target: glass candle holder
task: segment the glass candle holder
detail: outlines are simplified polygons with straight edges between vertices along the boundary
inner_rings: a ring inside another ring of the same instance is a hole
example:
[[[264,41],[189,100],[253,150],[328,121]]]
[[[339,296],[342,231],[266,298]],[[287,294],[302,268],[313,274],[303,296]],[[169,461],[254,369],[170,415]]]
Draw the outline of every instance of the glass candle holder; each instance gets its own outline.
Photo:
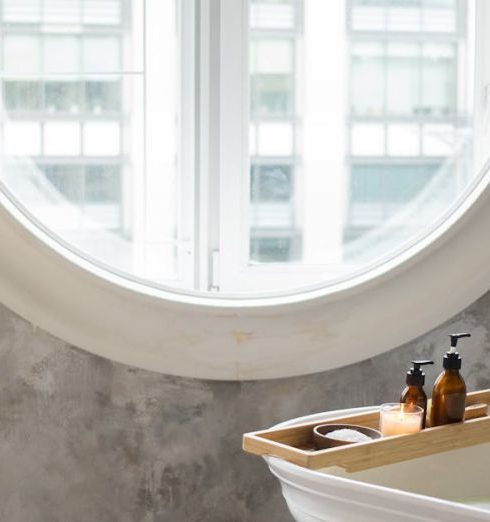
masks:
[[[424,412],[423,408],[416,405],[400,403],[388,403],[382,405],[380,409],[380,430],[384,436],[398,435],[414,433],[421,431]]]

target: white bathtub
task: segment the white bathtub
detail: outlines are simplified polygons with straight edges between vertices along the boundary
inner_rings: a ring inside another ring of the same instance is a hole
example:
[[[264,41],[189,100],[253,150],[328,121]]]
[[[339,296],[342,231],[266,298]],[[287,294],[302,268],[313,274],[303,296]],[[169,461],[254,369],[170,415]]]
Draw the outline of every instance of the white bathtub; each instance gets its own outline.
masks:
[[[273,457],[264,457],[271,471],[281,481],[282,491],[292,515],[298,522],[316,522],[320,521],[339,522],[391,522],[398,521],[457,522],[490,521],[490,444],[484,444],[360,472],[350,474],[338,468],[334,468],[312,471]],[[360,408],[319,414],[291,420],[277,426],[291,425],[369,411],[374,408]]]

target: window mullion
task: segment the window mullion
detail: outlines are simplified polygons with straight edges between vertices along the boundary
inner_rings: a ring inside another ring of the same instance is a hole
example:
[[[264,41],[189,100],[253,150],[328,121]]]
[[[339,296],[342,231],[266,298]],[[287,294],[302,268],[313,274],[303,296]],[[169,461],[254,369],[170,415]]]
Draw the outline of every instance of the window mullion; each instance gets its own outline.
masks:
[[[197,22],[198,18],[194,0],[182,0],[180,7],[179,31],[180,35],[180,84],[178,90],[180,94],[180,168],[178,224],[178,262],[180,278],[185,287],[194,287],[196,283],[195,265],[198,257],[195,246],[196,234],[194,219],[194,209],[197,196],[195,184],[196,165],[198,164],[198,150],[195,136],[198,123],[197,112],[196,93],[199,92],[196,71]]]
[[[195,263],[194,267],[195,277],[195,288],[202,291],[217,290],[213,285],[214,261],[220,248],[219,241],[219,222],[220,218],[219,197],[219,155],[220,151],[219,134],[220,88],[219,90],[220,72],[219,50],[220,4],[219,0],[201,0],[198,4],[198,17],[196,25],[196,65],[196,114],[197,124],[196,128],[197,152],[195,183]]]
[[[235,280],[239,272],[246,268],[248,261],[249,244],[248,223],[248,208],[250,191],[248,147],[249,107],[248,62],[248,0],[221,0],[220,27],[221,44],[220,51],[220,83],[221,101],[219,122],[220,126],[220,207],[223,218],[220,224],[220,286],[223,291]]]

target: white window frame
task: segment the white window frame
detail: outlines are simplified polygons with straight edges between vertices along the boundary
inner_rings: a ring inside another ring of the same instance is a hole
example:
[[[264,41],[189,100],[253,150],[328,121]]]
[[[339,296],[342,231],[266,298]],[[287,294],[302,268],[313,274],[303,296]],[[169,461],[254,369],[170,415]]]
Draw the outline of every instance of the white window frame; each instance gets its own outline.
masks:
[[[114,360],[165,373],[210,379],[264,379],[312,373],[356,362],[400,345],[432,328],[466,307],[490,288],[490,244],[487,239],[490,222],[490,173],[487,164],[462,203],[422,240],[408,248],[397,257],[370,271],[326,287],[307,290],[299,293],[251,298],[225,297],[221,294],[195,294],[149,286],[95,266],[63,246],[45,231],[38,228],[7,193],[0,191],[0,235],[2,242],[0,261],[0,301],[36,325],[73,345]],[[490,2],[478,0],[477,31],[480,51],[477,56],[476,114],[482,115],[476,126],[481,134],[480,154],[488,156],[489,135],[487,121],[490,78],[490,38],[486,30],[490,25]],[[216,186],[216,162],[237,165],[238,141],[225,150],[215,137],[206,133],[205,117],[213,119],[211,91],[201,94],[201,119],[194,132],[205,136],[209,154],[202,150],[196,154],[207,162],[209,183],[195,195],[201,203],[200,212],[211,222],[216,210],[206,203],[206,192]],[[203,0],[201,6],[214,5],[220,16],[222,32],[209,38],[209,44],[227,38],[235,27],[223,24],[223,17],[233,17],[232,3],[245,0]],[[204,281],[211,276],[215,245],[208,228],[192,240],[203,247],[208,265],[195,275]],[[227,187],[222,176],[219,182],[220,196],[225,198]],[[230,48],[219,57],[227,65],[232,56]],[[226,109],[237,110],[236,100],[230,100]],[[234,234],[231,225],[223,234]],[[236,207],[236,202],[228,201],[229,208]],[[238,176],[238,167],[231,175]]]

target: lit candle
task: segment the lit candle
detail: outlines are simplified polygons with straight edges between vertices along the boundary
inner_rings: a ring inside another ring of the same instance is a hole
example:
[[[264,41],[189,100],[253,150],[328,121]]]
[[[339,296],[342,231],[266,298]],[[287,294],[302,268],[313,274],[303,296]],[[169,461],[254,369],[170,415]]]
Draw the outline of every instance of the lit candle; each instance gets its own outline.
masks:
[[[381,405],[380,414],[380,429],[383,435],[386,436],[416,433],[421,431],[423,414],[424,412],[422,408],[416,405],[406,404],[390,403]]]

